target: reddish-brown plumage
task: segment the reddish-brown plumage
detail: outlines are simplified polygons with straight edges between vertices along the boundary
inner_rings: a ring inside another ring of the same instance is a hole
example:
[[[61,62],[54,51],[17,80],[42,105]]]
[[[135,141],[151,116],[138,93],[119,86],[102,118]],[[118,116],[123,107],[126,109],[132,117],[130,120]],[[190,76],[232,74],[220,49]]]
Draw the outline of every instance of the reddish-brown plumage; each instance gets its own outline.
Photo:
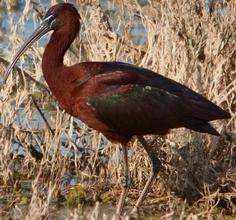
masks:
[[[129,64],[117,62],[86,62],[67,67],[63,63],[63,58],[66,51],[76,36],[80,28],[80,17],[76,9],[70,4],[64,3],[51,7],[47,13],[43,22],[22,47],[6,71],[8,76],[11,69],[21,54],[40,37],[52,29],[53,31],[52,35],[43,55],[42,66],[44,77],[47,82],[49,87],[63,109],[71,115],[80,119],[89,126],[104,134],[110,140],[114,142],[118,142],[124,145],[135,135],[140,137],[147,134],[166,134],[170,129],[184,127],[197,131],[217,135],[219,133],[207,122],[218,119],[229,118],[229,114],[202,96],[182,85],[170,79],[166,78],[147,69],[142,68]],[[140,139],[152,162],[152,167],[153,171],[147,184],[136,205],[137,208],[140,205],[160,167],[160,162],[153,153],[151,148],[145,144],[144,139]],[[121,210],[127,193],[128,182],[126,178],[126,187],[123,192],[119,203],[118,214]],[[124,152],[127,172],[127,153],[124,146]]]

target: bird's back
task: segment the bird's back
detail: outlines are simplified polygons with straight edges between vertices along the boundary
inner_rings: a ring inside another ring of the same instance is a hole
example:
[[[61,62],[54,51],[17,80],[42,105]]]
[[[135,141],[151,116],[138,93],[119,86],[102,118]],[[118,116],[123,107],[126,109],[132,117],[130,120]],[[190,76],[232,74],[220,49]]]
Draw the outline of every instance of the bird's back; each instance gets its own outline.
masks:
[[[98,70],[90,80],[92,86],[97,85],[99,92],[92,88],[87,89],[90,93],[87,97],[87,103],[97,119],[109,127],[109,131],[120,135],[130,137],[134,135],[155,134],[160,134],[172,128],[185,127],[196,131],[209,133],[215,135],[219,134],[208,122],[212,120],[221,119],[230,117],[230,115],[219,107],[201,95],[182,85],[172,80],[146,69],[137,67],[133,65],[117,62],[107,62],[105,63],[95,63]],[[96,129],[97,126],[89,125]],[[100,132],[106,133],[104,130]]]

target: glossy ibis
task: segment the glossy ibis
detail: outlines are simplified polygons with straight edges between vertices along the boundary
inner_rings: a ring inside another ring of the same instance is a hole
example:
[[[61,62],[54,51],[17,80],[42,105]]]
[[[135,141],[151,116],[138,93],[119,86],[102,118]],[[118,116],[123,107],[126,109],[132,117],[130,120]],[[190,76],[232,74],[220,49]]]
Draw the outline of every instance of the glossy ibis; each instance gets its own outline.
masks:
[[[43,55],[42,66],[44,77],[53,94],[62,108],[68,113],[80,119],[90,127],[104,134],[110,141],[121,143],[124,157],[124,163],[125,179],[123,188],[117,208],[117,214],[121,214],[128,191],[130,182],[129,175],[127,149],[127,144],[130,140],[132,136],[137,136],[147,153],[151,161],[151,174],[133,210],[135,210],[140,206],[144,199],[161,166],[159,159],[155,156],[152,147],[147,144],[143,136],[149,134],[165,134],[171,129],[183,127],[199,132],[208,133],[214,135],[220,135],[208,122],[212,120],[230,118],[229,114],[202,96],[183,85],[147,69],[141,68],[134,65],[120,62],[85,62],[69,66],[63,65],[63,58],[65,53],[75,38],[80,28],[80,16],[73,4],[61,3],[50,8],[41,24],[18,51],[12,62],[7,68],[5,80],[19,57],[37,40],[49,31],[53,31],[52,35]]]

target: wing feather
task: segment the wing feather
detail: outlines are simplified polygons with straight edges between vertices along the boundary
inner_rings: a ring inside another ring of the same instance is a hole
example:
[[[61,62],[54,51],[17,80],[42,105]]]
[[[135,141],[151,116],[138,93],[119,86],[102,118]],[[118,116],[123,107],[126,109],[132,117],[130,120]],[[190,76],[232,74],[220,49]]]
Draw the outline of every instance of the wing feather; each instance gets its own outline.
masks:
[[[122,94],[118,94],[98,96],[93,96],[89,97],[88,101],[94,112],[97,118],[110,127],[113,131],[126,136],[130,136],[140,134],[162,133],[165,130],[172,128],[180,127],[183,123],[183,117],[188,114],[184,112],[178,97],[160,89],[148,86],[142,87],[144,86],[134,85],[131,92]],[[175,106],[180,106],[181,111]]]

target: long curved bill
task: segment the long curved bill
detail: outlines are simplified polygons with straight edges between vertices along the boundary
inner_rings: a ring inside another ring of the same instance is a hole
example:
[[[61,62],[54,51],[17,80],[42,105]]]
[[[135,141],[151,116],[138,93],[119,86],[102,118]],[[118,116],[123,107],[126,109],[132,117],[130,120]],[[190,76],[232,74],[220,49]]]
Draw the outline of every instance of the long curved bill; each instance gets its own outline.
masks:
[[[20,48],[14,57],[12,61],[8,66],[4,74],[4,77],[2,81],[2,84],[5,84],[9,76],[11,71],[15,64],[23,53],[35,42],[48,32],[51,30],[52,30],[51,25],[52,20],[52,16],[50,16],[43,20],[43,21],[40,25],[25,42]]]

